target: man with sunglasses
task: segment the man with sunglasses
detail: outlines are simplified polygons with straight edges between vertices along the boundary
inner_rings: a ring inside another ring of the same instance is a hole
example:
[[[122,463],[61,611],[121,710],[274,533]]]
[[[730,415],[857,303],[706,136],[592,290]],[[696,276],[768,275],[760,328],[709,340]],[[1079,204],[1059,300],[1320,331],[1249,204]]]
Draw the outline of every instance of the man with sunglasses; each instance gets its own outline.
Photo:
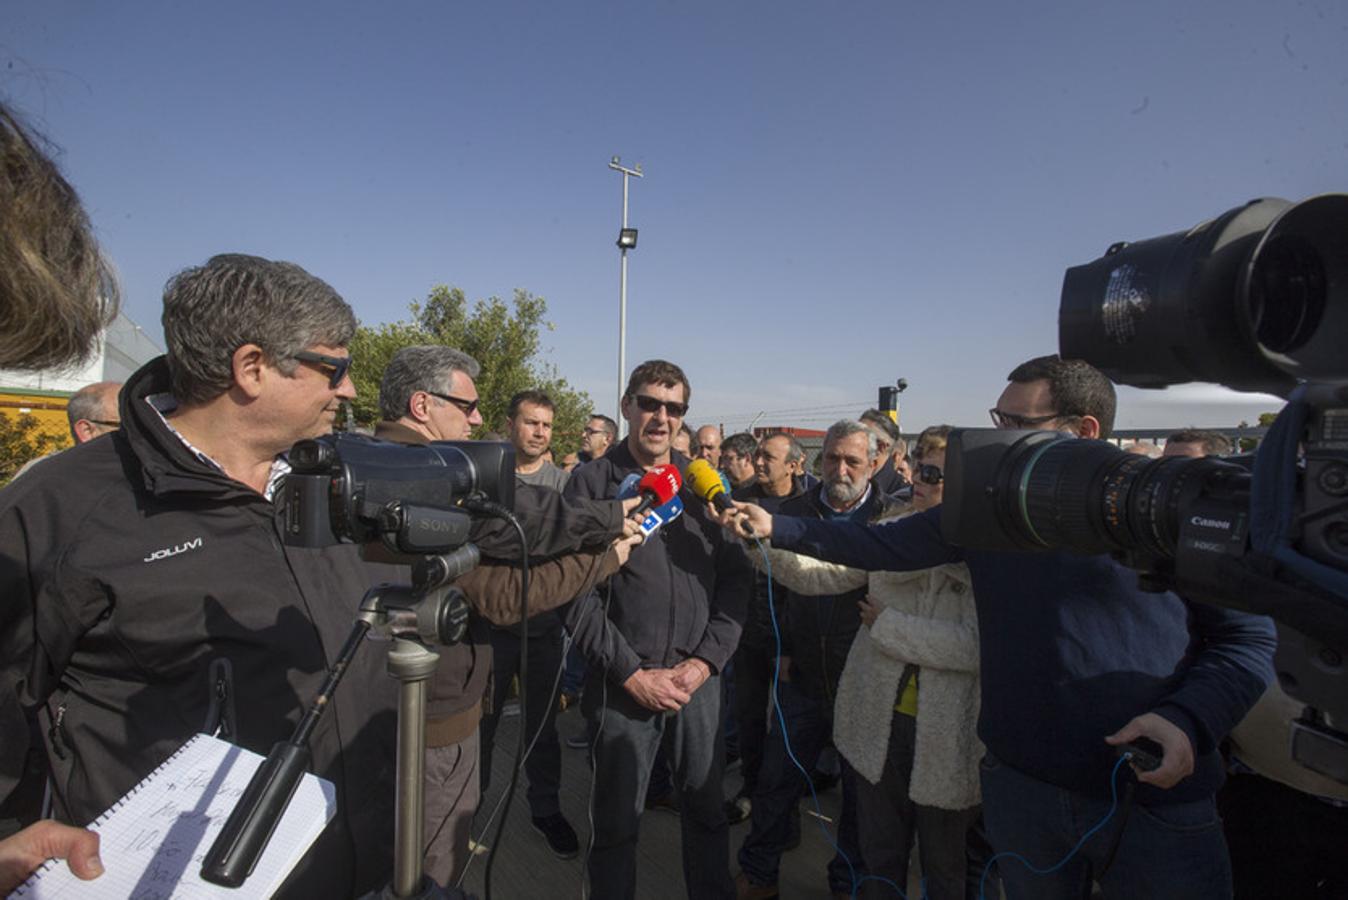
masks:
[[[81,824],[97,818],[198,731],[210,732],[263,755],[289,735],[350,631],[354,612],[367,585],[396,577],[395,569],[363,563],[356,547],[300,548],[284,544],[284,512],[273,501],[292,444],[328,433],[343,401],[355,397],[346,348],[356,329],[355,314],[331,287],[294,264],[227,254],[175,275],[165,289],[163,323],[168,353],[133,373],[121,394],[120,429],[61,454],[0,494],[0,586],[7,600],[0,608],[0,706],[37,712],[45,740],[56,817]],[[391,864],[395,688],[379,652],[358,653],[309,741],[313,771],[336,785],[336,815],[288,880],[280,896],[347,896],[380,887]],[[25,735],[6,732],[3,744],[21,750]]]
[[[576,601],[566,621],[590,666],[581,704],[593,737],[594,765],[603,778],[593,797],[595,832],[587,870],[594,898],[601,900],[636,896],[636,845],[639,820],[653,760],[662,747],[666,750],[679,800],[685,885],[690,899],[723,900],[735,896],[729,873],[728,827],[722,804],[723,758],[719,675],[737,644],[752,573],[743,554],[686,488],[681,492],[685,513],[659,530],[608,584],[603,607],[595,595]],[[688,410],[689,382],[680,367],[660,359],[643,363],[632,372],[620,405],[630,430],[625,441],[573,473],[566,490],[568,498],[613,498],[628,477],[667,463],[684,470],[690,460],[670,448]]]
[[[999,865],[1008,897],[1080,898],[1098,881],[1105,897],[1230,897],[1231,866],[1212,799],[1225,770],[1217,745],[1253,704],[1271,678],[1275,633],[1269,619],[1139,589],[1137,574],[1105,555],[1091,557],[1066,552],[1012,553],[952,547],[941,536],[939,507],[879,527],[770,516],[747,506],[723,518],[787,549],[868,570],[914,570],[962,560],[969,566],[979,618],[982,701],[978,733],[987,749],[981,773],[986,829],[996,851],[1020,853],[1044,869],[1064,859],[1087,830],[1110,814],[1112,790],[1117,787],[1115,746],[1143,737],[1161,748],[1161,766],[1137,775],[1131,816],[1114,817],[1065,864],[1041,876],[1012,860]],[[1028,361],[1015,369],[991,413],[996,426],[1057,430],[1085,438],[1108,438],[1115,412],[1115,390],[1104,375],[1084,362],[1048,356]]]
[[[454,884],[468,859],[469,826],[482,794],[480,759],[491,747],[480,726],[494,660],[492,631],[483,615],[471,615],[465,640],[440,650],[441,659],[428,686],[424,817],[427,873],[443,887]],[[480,363],[463,351],[441,345],[403,347],[388,363],[381,381],[379,404],[383,420],[376,425],[375,437],[406,444],[466,440],[482,423],[475,380],[480,374]],[[593,503],[580,501],[564,502],[557,490],[516,479],[514,511],[530,544],[530,613],[547,613],[589,587],[575,583],[576,564],[605,549],[610,539],[635,532],[625,515],[638,501]],[[469,535],[487,559],[470,577],[481,583],[485,594],[516,613],[509,621],[492,623],[515,626],[518,620],[516,571],[503,564],[517,561],[521,552],[515,531],[499,519],[476,519]],[[556,805],[561,753],[554,744],[546,758],[530,756],[530,794],[534,823],[559,857],[575,856],[579,841]],[[550,687],[557,663],[554,659],[552,672],[530,667],[525,711],[533,722],[539,693],[551,704]],[[503,666],[498,673],[498,698],[503,700],[510,673]]]

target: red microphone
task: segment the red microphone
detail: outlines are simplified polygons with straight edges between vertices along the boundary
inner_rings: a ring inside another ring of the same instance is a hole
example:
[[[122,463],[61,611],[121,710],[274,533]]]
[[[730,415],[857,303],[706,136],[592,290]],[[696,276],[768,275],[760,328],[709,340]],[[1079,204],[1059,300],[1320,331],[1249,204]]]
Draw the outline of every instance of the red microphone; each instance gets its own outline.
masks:
[[[671,464],[663,464],[655,467],[646,472],[637,484],[637,489],[642,498],[631,514],[642,514],[655,505],[661,505],[676,497],[682,486],[682,477],[677,467]]]

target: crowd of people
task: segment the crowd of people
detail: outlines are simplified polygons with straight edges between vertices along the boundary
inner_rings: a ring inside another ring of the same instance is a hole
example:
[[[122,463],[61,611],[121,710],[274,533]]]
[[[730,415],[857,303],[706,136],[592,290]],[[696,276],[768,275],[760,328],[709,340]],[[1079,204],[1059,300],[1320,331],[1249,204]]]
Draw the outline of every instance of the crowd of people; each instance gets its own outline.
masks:
[[[455,582],[471,606],[466,637],[442,649],[427,702],[422,866],[440,887],[453,891],[468,860],[475,816],[492,774],[493,740],[522,656],[531,676],[519,685],[532,749],[523,766],[531,826],[558,857],[580,856],[582,838],[561,811],[558,710],[579,708],[596,779],[582,878],[594,898],[635,898],[639,821],[655,799],[679,812],[685,891],[693,899],[776,897],[781,856],[800,840],[799,806],[833,753],[841,792],[834,858],[819,876],[833,896],[890,897],[907,890],[914,847],[929,898],[1005,896],[1082,898],[1095,883],[1106,897],[1227,897],[1239,886],[1215,801],[1228,768],[1285,783],[1267,731],[1286,724],[1288,699],[1267,693],[1276,634],[1268,619],[1139,589],[1135,574],[1108,556],[986,552],[947,544],[939,524],[949,426],[930,426],[908,444],[891,415],[871,409],[829,427],[814,470],[797,438],[688,427],[692,384],[681,366],[657,358],[634,368],[620,400],[626,434],[602,414],[588,419],[575,460],[552,461],[554,401],[537,389],[513,396],[505,423],[482,422],[476,360],[452,347],[403,348],[382,373],[376,438],[407,444],[468,439],[497,424],[515,452],[515,508],[531,558],[526,579],[514,531],[495,519],[475,519],[470,536],[484,561]],[[297,441],[326,434],[356,390],[349,376],[355,316],[335,289],[296,264],[227,253],[175,274],[163,293],[166,351],[119,386],[99,385],[70,406],[76,446],[45,460],[0,492],[0,718],[0,795],[18,832],[0,842],[0,888],[11,889],[43,858],[66,857],[79,877],[99,876],[97,836],[83,829],[198,731],[262,753],[288,737],[336,658],[366,587],[408,580],[407,566],[367,561],[353,544],[301,548],[285,541],[287,453]],[[313,771],[335,785],[338,812],[277,895],[354,896],[383,886],[392,866],[395,688],[377,652],[358,654],[309,739]],[[1114,386],[1087,363],[1047,355],[1015,367],[992,409],[994,425],[1108,439],[1116,412]],[[81,328],[70,311],[36,350],[6,336],[2,364],[40,366],[78,354],[109,314],[104,265],[91,243],[63,262],[39,239],[50,277],[3,283],[6,290],[51,304],[50,283],[84,283]],[[11,198],[41,180],[52,228],[86,230],[75,198],[18,123],[0,109],[1,185]],[[685,470],[697,458],[721,471],[733,501],[721,510],[684,491],[683,513],[646,534],[631,483],[663,465]],[[1326,822],[1342,823],[1345,795],[1329,783],[1300,780],[1290,801],[1246,788],[1239,809],[1310,803]],[[1120,769],[1116,748],[1144,738],[1158,746],[1158,768]],[[1131,814],[1108,818],[1119,782],[1130,784]],[[750,822],[732,864],[731,821]],[[1259,700],[1273,725],[1241,723]],[[740,789],[725,797],[726,771],[737,760]],[[1172,444],[1219,447],[1197,432]],[[20,264],[0,255],[0,277]]]

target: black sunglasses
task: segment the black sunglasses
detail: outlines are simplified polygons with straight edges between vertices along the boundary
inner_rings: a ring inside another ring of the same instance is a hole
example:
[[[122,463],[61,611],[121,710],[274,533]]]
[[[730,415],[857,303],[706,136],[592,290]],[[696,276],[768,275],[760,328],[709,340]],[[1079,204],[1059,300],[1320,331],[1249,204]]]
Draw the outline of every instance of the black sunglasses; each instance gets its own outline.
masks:
[[[470,400],[436,392],[427,390],[425,393],[451,403],[458,407],[466,417],[470,417],[477,410],[479,403],[479,399],[474,399]]]
[[[662,401],[650,395],[633,395],[634,402],[643,412],[655,413],[663,406],[670,417],[681,418],[685,415],[688,409],[688,404],[674,401]]]
[[[1023,416],[1006,412],[994,407],[988,411],[995,426],[1000,429],[1028,429],[1062,417],[1061,414],[1056,413],[1039,416]]]
[[[943,483],[943,472],[941,468],[935,465],[923,463],[916,467],[915,475],[918,480],[925,484],[933,486]]]
[[[293,354],[293,358],[323,367],[331,370],[329,385],[331,389],[337,389],[348,374],[352,361],[350,356],[339,357],[316,353],[311,351],[300,351]]]

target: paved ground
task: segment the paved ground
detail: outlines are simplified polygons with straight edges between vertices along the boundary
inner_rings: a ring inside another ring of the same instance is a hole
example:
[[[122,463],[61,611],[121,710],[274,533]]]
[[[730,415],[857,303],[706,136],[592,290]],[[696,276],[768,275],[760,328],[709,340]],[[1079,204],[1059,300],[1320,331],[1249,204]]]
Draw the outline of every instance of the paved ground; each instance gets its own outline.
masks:
[[[582,859],[558,860],[530,824],[522,778],[491,876],[493,900],[524,900],[581,897]],[[678,817],[668,812],[649,812],[643,816],[638,851],[638,897],[642,900],[683,900],[686,896],[682,875]],[[829,897],[824,868],[834,852],[814,815],[805,815],[801,846],[783,856],[779,888],[783,900],[822,900]],[[587,815],[591,776],[585,751],[563,748],[562,808],[580,836],[582,853],[590,832]],[[500,725],[492,772],[505,774],[514,763],[519,717],[506,717]],[[482,899],[485,855],[477,855],[470,867],[464,885]],[[580,714],[572,710],[559,717],[558,728],[563,740],[582,731]],[[484,802],[475,827],[479,828],[504,789],[505,777],[493,778],[493,789]],[[831,818],[837,814],[841,793],[836,787],[820,796],[823,815]],[[746,823],[731,827],[732,873],[739,870],[733,859],[749,827]],[[732,770],[726,777],[726,795],[731,796],[739,786],[738,772]],[[909,896],[916,900],[920,892],[910,889]],[[595,789],[603,790],[602,772]]]

